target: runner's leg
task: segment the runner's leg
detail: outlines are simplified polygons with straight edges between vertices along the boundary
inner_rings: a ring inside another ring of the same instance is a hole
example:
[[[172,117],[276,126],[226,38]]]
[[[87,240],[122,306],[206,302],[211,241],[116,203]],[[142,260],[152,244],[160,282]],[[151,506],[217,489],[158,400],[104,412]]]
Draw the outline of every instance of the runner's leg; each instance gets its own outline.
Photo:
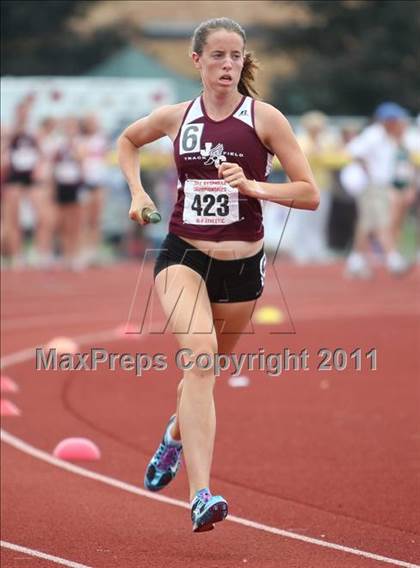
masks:
[[[217,339],[214,327],[211,306],[204,281],[199,274],[186,266],[174,265],[160,272],[156,278],[156,289],[168,321],[169,327],[175,335],[181,348],[189,348],[192,354],[190,360],[193,364],[190,369],[184,371],[175,430],[180,429],[190,488],[190,498],[192,499],[197,491],[209,486],[210,472],[215,435],[216,421],[213,393],[215,380],[213,368],[206,370],[194,365],[197,354],[206,353],[212,358],[217,351]]]

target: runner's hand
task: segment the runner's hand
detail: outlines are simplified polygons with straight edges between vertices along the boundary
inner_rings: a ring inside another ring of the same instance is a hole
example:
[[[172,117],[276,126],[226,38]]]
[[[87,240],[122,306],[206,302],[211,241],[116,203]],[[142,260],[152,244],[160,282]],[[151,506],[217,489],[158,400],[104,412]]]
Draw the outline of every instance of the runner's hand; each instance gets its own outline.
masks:
[[[218,169],[218,177],[224,179],[230,186],[238,189],[242,193],[246,195],[253,196],[254,191],[254,187],[255,181],[247,179],[242,168],[238,164],[234,163],[224,162]]]
[[[147,207],[153,210],[157,210],[157,208],[149,196],[145,193],[137,193],[132,199],[131,206],[129,212],[129,218],[132,220],[137,222],[141,225],[149,224],[142,218],[142,210]]]

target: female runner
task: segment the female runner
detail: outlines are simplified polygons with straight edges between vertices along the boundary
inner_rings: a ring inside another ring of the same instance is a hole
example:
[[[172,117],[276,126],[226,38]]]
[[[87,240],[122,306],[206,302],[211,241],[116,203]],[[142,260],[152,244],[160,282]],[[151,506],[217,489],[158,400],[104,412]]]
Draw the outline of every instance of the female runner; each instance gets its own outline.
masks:
[[[178,197],[170,220],[169,231],[155,265],[155,284],[162,306],[180,346],[191,350],[191,364],[199,354],[230,353],[250,319],[257,299],[263,291],[265,263],[261,199],[301,209],[317,209],[319,202],[319,192],[308,164],[285,117],[275,107],[252,98],[255,64],[250,54],[245,51],[245,33],[241,26],[227,17],[205,21],[195,30],[192,40],[192,59],[201,76],[204,91],[195,100],[162,107],[134,123],[123,132],[118,141],[120,165],[133,195],[129,217],[143,225],[143,208],[156,208],[142,185],[139,175],[138,148],[166,135],[172,139],[178,176]],[[193,532],[210,530],[227,515],[227,503],[222,496],[212,496],[209,486],[216,423],[213,390],[215,382],[214,369],[205,370],[193,364],[179,384],[176,413],[169,420],[161,443],[146,469],[145,487],[158,492],[176,476],[184,452],[189,483]],[[274,153],[278,157],[291,182],[278,184],[266,183]]]

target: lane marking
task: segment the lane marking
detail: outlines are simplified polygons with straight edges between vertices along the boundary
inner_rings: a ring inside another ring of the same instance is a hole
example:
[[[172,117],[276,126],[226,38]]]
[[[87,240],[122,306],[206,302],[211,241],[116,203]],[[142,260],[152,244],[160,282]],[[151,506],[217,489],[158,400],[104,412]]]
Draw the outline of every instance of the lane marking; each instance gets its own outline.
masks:
[[[180,500],[149,492],[136,486],[102,474],[89,470],[68,462],[63,461],[29,444],[1,429],[1,440],[5,443],[26,454],[64,470],[136,495],[189,510],[190,504]],[[372,553],[362,550],[321,540],[256,522],[229,514],[226,520],[251,528],[286,538],[291,539],[358,556],[405,568],[420,568],[420,566],[415,564]]]
[[[0,369],[10,366],[28,361],[32,358],[35,360],[35,352],[37,348],[43,346],[41,345],[30,347],[1,357],[0,362]],[[79,344],[88,343],[91,341],[109,341],[113,340],[118,341],[123,341],[125,338],[118,335],[116,327],[99,332],[94,332],[77,336],[73,339]]]
[[[46,316],[15,317],[3,318],[2,323],[3,331],[10,331],[22,329],[28,329],[47,326],[57,323],[61,325],[63,324],[63,314],[50,314]],[[65,314],[65,324],[76,324],[88,322],[91,323],[93,319],[96,322],[112,321],[114,319],[118,321],[117,317],[109,316],[109,312],[99,314],[92,312],[76,313],[72,312],[71,314]]]
[[[23,350],[12,353],[1,358],[0,365],[1,369],[30,360],[31,357],[35,355],[35,347],[31,347]]]
[[[88,566],[59,557],[55,556],[33,549],[18,545],[6,541],[0,540],[1,547],[26,554],[34,557],[44,559],[53,562],[57,564],[66,566],[72,568],[92,568]]]

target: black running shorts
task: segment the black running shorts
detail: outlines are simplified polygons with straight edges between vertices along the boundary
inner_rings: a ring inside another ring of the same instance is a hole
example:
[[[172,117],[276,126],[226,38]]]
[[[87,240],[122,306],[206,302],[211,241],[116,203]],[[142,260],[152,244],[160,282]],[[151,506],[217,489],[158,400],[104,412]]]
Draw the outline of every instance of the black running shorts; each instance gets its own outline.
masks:
[[[80,184],[62,184],[58,183],[56,186],[56,200],[58,204],[63,205],[68,205],[77,203],[79,194]]]
[[[210,302],[219,303],[228,303],[250,301],[255,300],[261,296],[264,285],[266,258],[263,247],[255,256],[232,260],[221,260],[213,258],[196,248],[173,233],[169,233],[163,242],[154,266],[154,277],[169,266],[181,264],[190,268],[198,273],[206,283]]]
[[[6,180],[6,184],[14,184],[23,186],[27,188],[33,184],[33,171],[21,171],[21,172],[12,169],[9,174]]]

